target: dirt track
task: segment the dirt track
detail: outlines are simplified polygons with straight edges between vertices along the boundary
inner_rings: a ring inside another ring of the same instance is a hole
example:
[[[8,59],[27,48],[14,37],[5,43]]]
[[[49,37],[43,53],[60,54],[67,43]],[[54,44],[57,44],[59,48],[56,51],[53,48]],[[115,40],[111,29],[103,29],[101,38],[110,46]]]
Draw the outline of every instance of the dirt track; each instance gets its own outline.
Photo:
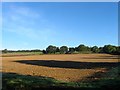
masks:
[[[68,55],[39,55],[25,56],[21,56],[3,57],[2,60],[2,72],[9,72],[26,75],[41,76],[45,76],[54,78],[59,80],[68,81],[78,81],[90,76],[98,72],[103,72],[107,71],[107,69],[115,66],[118,61],[118,57],[116,56],[105,54],[70,54]]]

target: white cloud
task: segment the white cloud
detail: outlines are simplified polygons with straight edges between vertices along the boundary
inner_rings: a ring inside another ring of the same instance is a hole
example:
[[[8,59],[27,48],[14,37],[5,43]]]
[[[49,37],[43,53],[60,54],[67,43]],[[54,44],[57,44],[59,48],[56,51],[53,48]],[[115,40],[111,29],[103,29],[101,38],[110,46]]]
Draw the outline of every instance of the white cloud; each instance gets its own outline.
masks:
[[[37,35],[33,29],[22,27],[18,27],[20,28],[12,28],[14,29],[10,28],[12,29],[6,29],[10,32],[12,32],[25,37],[31,38],[35,39],[33,38],[37,38],[38,35]]]
[[[42,13],[38,13],[32,10],[31,8],[27,7],[14,6],[10,6],[10,8],[13,14],[15,14],[26,17],[36,18],[40,18],[40,17]]]
[[[39,40],[46,40],[46,41],[53,36],[55,32],[53,27],[49,24],[51,22],[47,21],[48,20],[44,18],[42,12],[36,12],[30,8],[28,7],[13,6],[9,6],[9,9],[4,14],[3,21],[4,25],[3,29],[4,28],[3,30],[7,30],[6,31],[14,33],[19,35],[25,37],[32,39],[36,39],[39,38]]]

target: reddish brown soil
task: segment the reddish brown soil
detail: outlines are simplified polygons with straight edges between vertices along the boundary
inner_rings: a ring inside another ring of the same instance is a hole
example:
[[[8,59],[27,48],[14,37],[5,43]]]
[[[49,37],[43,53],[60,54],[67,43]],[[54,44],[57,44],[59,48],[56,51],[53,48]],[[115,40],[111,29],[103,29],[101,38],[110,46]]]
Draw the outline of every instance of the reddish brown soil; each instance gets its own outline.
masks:
[[[69,81],[78,81],[90,76],[94,74],[103,71],[101,72],[105,72],[110,68],[116,66],[116,64],[118,61],[118,57],[113,55],[103,54],[68,54],[64,55],[40,55],[22,56],[18,56],[6,57],[2,57],[2,72],[9,72],[26,75],[39,76],[43,76],[50,77],[54,78],[58,80]]]

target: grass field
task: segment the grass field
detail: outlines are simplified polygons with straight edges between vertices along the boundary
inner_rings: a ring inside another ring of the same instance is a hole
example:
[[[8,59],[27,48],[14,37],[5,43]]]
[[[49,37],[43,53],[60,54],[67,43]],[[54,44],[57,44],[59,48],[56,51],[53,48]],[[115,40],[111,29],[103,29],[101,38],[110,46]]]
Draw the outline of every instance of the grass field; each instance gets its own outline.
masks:
[[[3,82],[14,87],[15,86],[21,83],[28,86],[31,85],[36,82],[36,87],[41,86],[52,86],[79,87],[92,87],[92,85],[95,87],[94,83],[89,83],[87,82],[98,80],[97,83],[100,83],[97,85],[105,84],[107,85],[112,80],[110,80],[114,78],[114,80],[112,81],[118,82],[119,80],[118,78],[119,74],[117,70],[118,70],[119,66],[118,60],[118,56],[117,55],[101,54],[61,54],[57,55],[39,55],[19,56],[12,56],[2,57],[2,66],[3,78]],[[107,84],[106,83],[106,78],[107,80]],[[17,77],[19,78],[14,78]]]
[[[1,56],[5,57],[18,56],[22,56],[35,55],[40,55],[44,53],[40,52],[13,52],[11,53],[7,52],[9,53],[4,53],[0,55]]]

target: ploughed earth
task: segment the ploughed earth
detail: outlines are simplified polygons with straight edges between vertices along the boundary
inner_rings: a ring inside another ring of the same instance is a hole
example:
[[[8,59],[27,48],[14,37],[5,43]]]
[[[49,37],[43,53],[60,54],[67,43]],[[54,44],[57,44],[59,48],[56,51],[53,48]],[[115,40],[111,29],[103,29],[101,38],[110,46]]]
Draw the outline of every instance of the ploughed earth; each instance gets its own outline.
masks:
[[[116,67],[119,63],[118,62],[118,57],[117,55],[101,54],[61,54],[59,55],[38,55],[20,56],[12,56],[2,57],[2,72],[9,73],[15,73],[24,75],[39,76],[51,77],[57,79],[57,80],[68,81],[78,81],[83,80],[96,74],[97,73],[104,73],[111,69],[112,67]],[[96,78],[97,80],[97,77],[93,77]]]

